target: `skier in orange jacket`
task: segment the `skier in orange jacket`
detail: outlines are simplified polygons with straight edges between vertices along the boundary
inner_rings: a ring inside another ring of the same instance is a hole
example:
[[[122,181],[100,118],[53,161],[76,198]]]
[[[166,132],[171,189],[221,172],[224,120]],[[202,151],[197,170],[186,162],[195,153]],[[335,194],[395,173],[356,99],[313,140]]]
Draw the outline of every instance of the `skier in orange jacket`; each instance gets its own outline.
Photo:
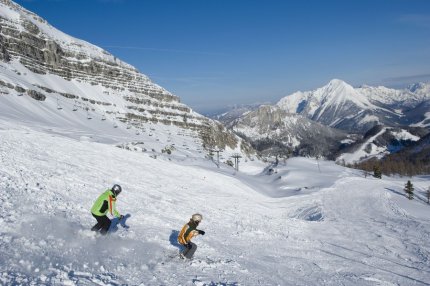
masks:
[[[202,215],[198,213],[194,214],[193,214],[189,222],[183,226],[183,227],[178,237],[178,242],[185,247],[183,251],[180,254],[181,258],[186,258],[191,259],[193,256],[197,248],[197,245],[191,242],[191,239],[195,236],[199,235],[199,234],[203,235],[206,233],[202,230],[197,229],[197,227],[202,220]]]

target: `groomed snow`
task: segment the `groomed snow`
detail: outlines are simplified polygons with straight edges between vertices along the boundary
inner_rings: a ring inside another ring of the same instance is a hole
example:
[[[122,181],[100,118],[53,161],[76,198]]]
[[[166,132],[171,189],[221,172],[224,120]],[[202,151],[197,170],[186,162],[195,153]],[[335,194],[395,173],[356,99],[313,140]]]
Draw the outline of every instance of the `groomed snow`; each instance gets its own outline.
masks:
[[[378,133],[373,136],[369,138],[363,143],[361,145],[357,150],[351,153],[344,153],[337,158],[337,162],[343,162],[349,164],[353,164],[351,163],[357,162],[364,158],[375,157],[380,157],[388,152],[385,147],[379,147],[372,142],[381,135],[386,132],[386,128],[382,128]],[[370,146],[370,151],[369,148],[369,144]]]
[[[430,206],[425,203],[424,194],[430,184],[430,177],[411,178],[417,194],[414,201],[407,200],[402,190],[408,178],[364,178],[360,172],[339,166],[331,162],[296,157],[276,166],[265,166],[255,161],[241,162],[244,172],[237,172],[223,164],[219,169],[211,162],[198,157],[181,160],[164,155],[152,159],[148,153],[128,151],[105,143],[91,142],[19,125],[0,120],[0,252],[0,285],[299,285],[428,285],[430,280]],[[97,196],[114,183],[122,184],[123,191],[118,200],[118,210],[124,215],[131,214],[125,223],[129,228],[117,225],[107,237],[96,236],[89,230],[95,222],[89,211]],[[178,252],[176,237],[178,231],[194,212],[201,212],[204,218],[200,228],[207,232],[193,240],[199,247],[192,261],[184,261],[170,257]],[[258,165],[262,171],[257,174]]]

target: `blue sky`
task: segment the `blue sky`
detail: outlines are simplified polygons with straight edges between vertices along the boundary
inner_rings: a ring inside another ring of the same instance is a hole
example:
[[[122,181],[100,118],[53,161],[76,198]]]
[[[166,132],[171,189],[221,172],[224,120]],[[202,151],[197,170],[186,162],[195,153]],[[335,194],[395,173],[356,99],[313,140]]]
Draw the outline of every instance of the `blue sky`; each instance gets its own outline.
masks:
[[[124,61],[134,66],[157,83],[180,97],[183,102],[201,113],[207,113],[234,104],[247,104],[259,102],[276,102],[281,98],[297,90],[311,90],[324,85],[333,78],[339,78],[355,86],[363,84],[401,87],[414,82],[430,80],[430,0],[295,0],[117,0],[15,0],[21,5],[45,18],[49,23],[66,33],[100,46]]]

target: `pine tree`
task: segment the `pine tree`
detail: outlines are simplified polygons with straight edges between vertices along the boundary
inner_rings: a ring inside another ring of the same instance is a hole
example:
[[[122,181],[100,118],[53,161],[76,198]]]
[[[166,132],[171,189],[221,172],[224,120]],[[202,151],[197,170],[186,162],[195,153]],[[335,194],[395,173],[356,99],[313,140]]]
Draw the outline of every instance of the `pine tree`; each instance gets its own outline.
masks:
[[[414,190],[413,185],[409,179],[407,183],[406,183],[404,191],[407,193],[408,197],[408,199],[412,200],[413,198],[413,194]]]
[[[376,178],[380,178],[381,180],[382,176],[382,173],[380,167],[377,165],[376,164],[373,168],[374,174],[373,176]]]

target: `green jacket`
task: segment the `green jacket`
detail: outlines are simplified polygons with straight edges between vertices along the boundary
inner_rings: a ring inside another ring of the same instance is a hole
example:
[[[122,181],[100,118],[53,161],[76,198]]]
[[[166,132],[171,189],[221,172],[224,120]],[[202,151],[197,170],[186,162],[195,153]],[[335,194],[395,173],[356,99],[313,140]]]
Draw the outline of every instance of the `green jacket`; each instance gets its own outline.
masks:
[[[104,193],[100,195],[93,205],[91,209],[92,214],[96,215],[97,216],[103,216],[107,214],[108,212],[116,217],[120,217],[120,213],[116,210],[116,198],[111,189],[107,189]]]

